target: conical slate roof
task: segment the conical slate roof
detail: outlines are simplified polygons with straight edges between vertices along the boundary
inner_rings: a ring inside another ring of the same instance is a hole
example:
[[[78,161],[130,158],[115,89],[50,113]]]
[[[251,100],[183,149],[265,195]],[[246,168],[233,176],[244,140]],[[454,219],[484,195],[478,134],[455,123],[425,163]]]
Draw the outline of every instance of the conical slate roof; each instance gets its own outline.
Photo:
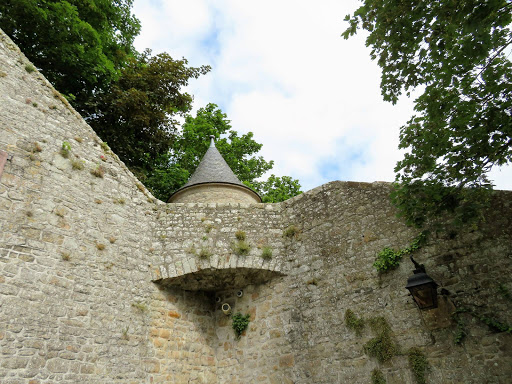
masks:
[[[197,168],[188,181],[183,187],[176,191],[173,195],[189,187],[201,184],[216,183],[236,185],[247,189],[259,196],[256,192],[241,182],[233,172],[216,147],[213,135],[210,135],[211,144]]]

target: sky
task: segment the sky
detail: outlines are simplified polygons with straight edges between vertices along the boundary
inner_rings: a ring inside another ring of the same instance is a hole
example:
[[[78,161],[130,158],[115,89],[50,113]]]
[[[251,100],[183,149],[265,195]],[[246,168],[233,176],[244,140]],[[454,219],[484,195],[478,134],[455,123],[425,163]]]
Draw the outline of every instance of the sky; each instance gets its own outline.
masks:
[[[211,102],[217,104],[228,117],[234,130],[240,133],[253,132],[255,141],[264,144],[260,153],[266,160],[274,160],[275,164],[271,172],[279,176],[287,175],[299,180],[304,192],[332,180],[355,181],[393,181],[396,162],[401,159],[403,153],[398,150],[399,129],[413,115],[413,98],[402,97],[396,105],[383,101],[380,92],[380,68],[370,58],[363,33],[344,41],[341,35],[346,27],[344,16],[356,10],[361,2],[354,0],[279,0],[254,2],[235,0],[134,0],[133,13],[141,20],[142,29],[134,44],[139,51],[149,48],[156,54],[166,52],[176,59],[185,57],[191,66],[211,65],[210,73],[190,82],[187,91],[194,96],[194,111]],[[494,170],[491,175],[497,189],[512,189],[512,166],[502,170]]]

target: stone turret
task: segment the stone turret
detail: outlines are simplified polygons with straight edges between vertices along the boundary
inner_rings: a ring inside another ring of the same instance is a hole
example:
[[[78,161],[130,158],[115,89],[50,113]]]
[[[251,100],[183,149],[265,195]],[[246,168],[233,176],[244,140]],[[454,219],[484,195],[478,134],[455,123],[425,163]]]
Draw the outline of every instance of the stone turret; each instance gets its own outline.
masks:
[[[261,203],[261,198],[256,192],[242,183],[233,172],[218,150],[215,145],[214,136],[210,136],[211,144],[197,168],[186,184],[169,197],[168,203],[243,203]]]

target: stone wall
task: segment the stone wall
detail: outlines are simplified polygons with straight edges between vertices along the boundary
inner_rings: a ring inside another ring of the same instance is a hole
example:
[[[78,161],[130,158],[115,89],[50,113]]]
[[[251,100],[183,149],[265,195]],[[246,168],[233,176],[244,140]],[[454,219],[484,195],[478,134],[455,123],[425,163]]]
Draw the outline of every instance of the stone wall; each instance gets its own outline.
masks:
[[[4,34],[0,34],[0,150],[10,155],[0,179],[0,383],[302,383],[369,383],[373,368],[379,368],[389,383],[414,383],[406,356],[410,347],[420,347],[429,361],[428,383],[508,383],[512,372],[512,335],[489,328],[491,318],[511,325],[512,315],[504,287],[512,292],[512,193],[499,191],[482,227],[453,233],[433,235],[416,256],[442,288],[439,309],[420,312],[404,288],[413,266],[406,261],[395,271],[379,276],[371,265],[377,252],[387,245],[396,248],[408,245],[417,233],[400,222],[388,200],[389,184],[332,182],[280,204],[231,204],[209,203],[165,204],[155,200],[77,114],[31,65]],[[366,319],[384,316],[401,351],[383,365],[365,353],[363,346],[376,335],[367,324],[360,336],[346,326],[344,317],[347,309]],[[235,312],[250,314],[249,329],[238,340],[231,328],[231,319],[220,311],[221,303],[229,303]],[[468,335],[461,347],[452,342],[457,325],[450,316],[456,306],[482,315],[479,320],[468,312],[459,315]],[[62,152],[63,142],[69,143],[70,149]],[[264,259],[265,249],[273,254]]]
[[[176,203],[214,203],[220,201],[227,203],[231,203],[235,204],[239,203],[244,204],[252,204],[261,202],[261,200],[257,194],[248,188],[235,185],[222,184],[218,183],[205,183],[191,186],[179,191],[170,198],[169,202]]]
[[[213,330],[199,326],[208,312],[202,312],[202,296],[163,291],[150,280],[150,257],[158,204],[114,154],[108,150],[85,122],[32,66],[3,33],[0,37],[0,149],[13,157],[6,163],[0,182],[0,382],[4,383],[97,382],[114,383],[169,382],[170,378],[182,382],[214,382],[215,362],[214,351],[206,341]],[[194,312],[180,316],[181,308],[195,308]],[[61,151],[64,142],[69,143],[70,149],[67,154]]]

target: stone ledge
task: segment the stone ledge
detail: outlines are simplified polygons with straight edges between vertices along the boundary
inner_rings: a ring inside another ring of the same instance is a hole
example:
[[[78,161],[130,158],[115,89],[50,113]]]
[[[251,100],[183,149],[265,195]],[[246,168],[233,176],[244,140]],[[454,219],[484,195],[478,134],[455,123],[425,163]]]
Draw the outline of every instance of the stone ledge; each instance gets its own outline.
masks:
[[[218,291],[232,288],[239,289],[249,285],[255,285],[264,283],[270,280],[274,277],[282,276],[283,272],[254,268],[236,267],[238,268],[228,268],[224,269],[210,268],[203,269],[193,272],[183,274],[179,276],[167,278],[163,277],[152,281],[166,287],[177,287],[185,290],[196,291]]]

